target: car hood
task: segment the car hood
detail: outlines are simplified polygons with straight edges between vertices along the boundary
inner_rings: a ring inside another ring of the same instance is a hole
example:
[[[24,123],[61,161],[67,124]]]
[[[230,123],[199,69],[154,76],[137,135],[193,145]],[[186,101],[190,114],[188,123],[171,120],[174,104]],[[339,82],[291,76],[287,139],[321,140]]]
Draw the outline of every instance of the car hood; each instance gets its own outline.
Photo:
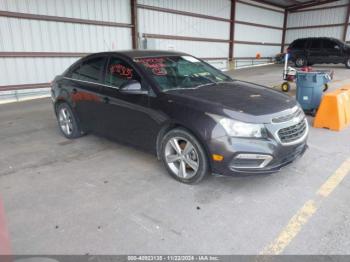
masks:
[[[297,103],[294,98],[291,97],[273,89],[251,83],[240,81],[234,81],[232,82],[228,82],[204,86],[193,89],[180,89],[168,91],[167,94],[171,96],[179,102],[181,102],[185,105],[190,106],[196,109],[202,110],[207,113],[212,113],[231,117],[232,118],[248,122],[267,122],[271,121],[271,116],[277,115],[281,115],[281,112],[295,107]]]

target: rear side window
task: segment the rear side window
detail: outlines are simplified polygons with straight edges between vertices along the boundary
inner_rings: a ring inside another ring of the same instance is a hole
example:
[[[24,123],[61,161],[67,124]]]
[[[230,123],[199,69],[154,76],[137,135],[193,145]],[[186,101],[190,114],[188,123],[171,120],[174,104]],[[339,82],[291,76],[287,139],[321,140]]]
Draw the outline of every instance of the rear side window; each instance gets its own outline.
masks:
[[[313,49],[318,49],[322,48],[322,40],[320,39],[314,39],[310,41],[312,42],[311,43],[310,48]]]
[[[306,40],[297,40],[293,42],[291,46],[291,48],[299,49],[303,49],[305,46]]]
[[[83,62],[80,66],[71,72],[71,73],[70,77],[74,79],[86,81],[90,82],[99,83],[101,82],[101,75],[104,65],[105,61],[105,57],[100,57],[96,58],[93,58]]]

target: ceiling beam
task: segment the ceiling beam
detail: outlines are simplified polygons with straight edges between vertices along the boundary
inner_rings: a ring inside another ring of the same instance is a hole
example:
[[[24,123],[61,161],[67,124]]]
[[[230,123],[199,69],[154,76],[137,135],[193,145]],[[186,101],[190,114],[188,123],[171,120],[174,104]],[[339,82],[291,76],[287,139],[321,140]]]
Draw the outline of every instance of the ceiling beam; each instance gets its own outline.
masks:
[[[298,4],[297,4],[290,6],[287,8],[289,11],[293,11],[305,8],[317,6],[330,3],[340,1],[338,0],[313,0],[311,1],[306,2]]]
[[[261,0],[253,0],[251,1],[257,2],[259,3],[268,5],[284,9],[286,8],[286,6],[274,3],[269,2],[271,1]]]
[[[291,1],[294,5],[298,5],[302,3],[303,2],[300,2],[296,0],[289,0],[290,3]]]

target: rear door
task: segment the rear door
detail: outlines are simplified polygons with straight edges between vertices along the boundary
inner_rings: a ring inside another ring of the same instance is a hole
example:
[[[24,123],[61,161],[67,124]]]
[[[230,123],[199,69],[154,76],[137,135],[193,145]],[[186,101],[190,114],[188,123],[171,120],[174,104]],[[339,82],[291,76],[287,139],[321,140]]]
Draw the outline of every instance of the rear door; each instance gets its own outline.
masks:
[[[97,112],[100,108],[102,100],[100,92],[101,90],[101,85],[103,81],[103,71],[105,64],[107,60],[107,56],[98,56],[85,60],[74,68],[66,77],[70,80],[71,86],[70,92],[71,92],[70,96],[74,107],[78,115],[78,118],[85,129],[93,131],[96,129],[97,123]]]
[[[323,47],[325,55],[324,60],[325,63],[341,63],[344,61],[342,49],[341,45],[337,42],[331,39],[324,39],[323,42]]]
[[[324,60],[325,54],[323,48],[323,40],[321,39],[315,38],[317,39],[310,39],[309,43],[308,44],[308,53],[307,57],[308,63],[312,64],[319,63],[323,63],[322,61]]]

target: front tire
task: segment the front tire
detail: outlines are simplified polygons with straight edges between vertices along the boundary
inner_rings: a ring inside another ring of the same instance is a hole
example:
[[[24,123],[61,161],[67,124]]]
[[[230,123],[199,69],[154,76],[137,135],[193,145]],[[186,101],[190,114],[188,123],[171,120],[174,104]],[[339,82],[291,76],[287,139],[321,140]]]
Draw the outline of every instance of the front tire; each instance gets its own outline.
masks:
[[[70,139],[77,138],[83,135],[83,134],[78,123],[77,118],[73,111],[67,103],[62,103],[58,105],[57,110],[57,117],[58,123],[60,130],[65,137]]]
[[[166,133],[162,140],[161,147],[161,157],[164,165],[170,175],[178,181],[188,184],[194,184],[200,182],[209,172],[209,167],[207,155],[203,147],[200,143],[191,133],[184,129],[180,128],[176,128]]]
[[[295,66],[299,68],[302,67],[306,66],[308,63],[305,57],[297,57],[295,60]]]

